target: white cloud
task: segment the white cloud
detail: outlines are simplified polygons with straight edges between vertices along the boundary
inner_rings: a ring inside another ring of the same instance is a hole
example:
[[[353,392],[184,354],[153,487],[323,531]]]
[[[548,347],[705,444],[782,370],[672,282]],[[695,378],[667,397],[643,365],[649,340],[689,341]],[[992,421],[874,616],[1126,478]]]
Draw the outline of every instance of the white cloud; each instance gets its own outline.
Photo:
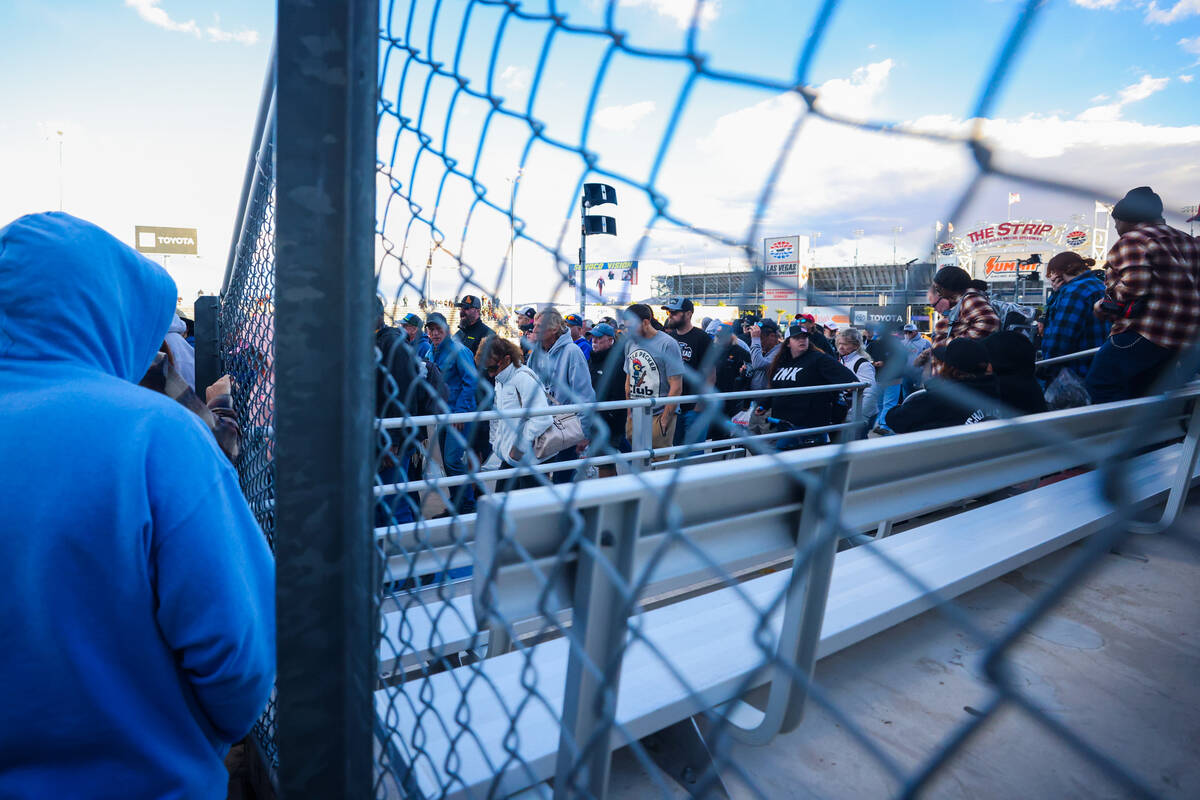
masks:
[[[1179,76],[1179,80],[1184,83],[1190,83],[1194,80],[1194,76],[1190,74],[1184,74]]]
[[[646,7],[660,14],[673,20],[681,28],[688,28],[692,21],[696,8],[697,0],[620,0],[619,5],[626,7]],[[704,0],[700,13],[699,25],[704,28],[718,17],[720,0]]]
[[[1104,122],[1119,120],[1126,105],[1145,99],[1156,93],[1165,89],[1169,82],[1169,78],[1154,78],[1149,75],[1144,75],[1138,82],[1120,90],[1117,100],[1111,103],[1090,107],[1080,114],[1078,118],[1083,121]]]
[[[1194,15],[1200,15],[1200,0],[1176,0],[1175,5],[1168,9],[1159,9],[1157,2],[1151,1],[1146,8],[1145,22],[1152,24],[1173,24]]]
[[[1110,95],[1102,93],[1091,98],[1090,102],[1095,103],[1099,103],[1110,99]]]
[[[233,42],[248,45],[256,44],[260,35],[254,30],[229,31],[221,28],[218,17],[213,25],[201,28],[193,18],[183,22],[172,19],[168,13],[160,7],[161,0],[125,0],[125,5],[134,9],[143,20],[155,26],[168,31],[185,33],[214,42]]]
[[[513,65],[509,65],[503,70],[499,76],[499,80],[503,86],[515,91],[523,91],[529,88],[532,80],[532,72],[529,68]]]
[[[856,119],[864,119],[868,117],[876,99],[885,87],[888,78],[896,62],[889,58],[856,69],[848,79],[833,79],[821,85],[818,92],[817,107],[823,111],[845,117]]]
[[[1072,4],[1088,9],[1110,9],[1117,6],[1120,0],[1072,0]]]
[[[1200,56],[1200,36],[1196,36],[1189,38],[1181,38],[1177,43],[1184,51],[1195,55]]]
[[[597,126],[608,130],[620,132],[629,132],[634,130],[639,122],[654,111],[656,104],[652,101],[643,101],[623,106],[610,106],[602,108],[595,112],[593,120]]]

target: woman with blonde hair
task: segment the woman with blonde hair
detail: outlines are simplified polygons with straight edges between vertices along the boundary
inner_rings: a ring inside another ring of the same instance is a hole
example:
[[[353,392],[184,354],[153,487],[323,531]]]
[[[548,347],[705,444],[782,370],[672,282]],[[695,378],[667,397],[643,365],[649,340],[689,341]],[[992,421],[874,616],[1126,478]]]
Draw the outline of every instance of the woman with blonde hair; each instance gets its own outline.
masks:
[[[857,380],[869,384],[863,393],[863,419],[869,421],[877,414],[878,410],[880,388],[877,382],[873,360],[865,349],[861,331],[855,328],[847,328],[837,332],[835,342],[840,363],[852,372]]]
[[[541,380],[523,361],[521,348],[509,340],[494,336],[485,341],[480,347],[475,359],[481,371],[494,381],[495,398],[494,409],[500,411],[524,410],[531,411],[548,408],[549,404]],[[552,415],[542,415],[499,419],[490,422],[490,441],[494,453],[510,466],[537,463],[541,461],[533,453],[533,442],[552,424]],[[537,476],[530,474],[515,478],[506,485],[506,489],[526,488],[538,485]]]

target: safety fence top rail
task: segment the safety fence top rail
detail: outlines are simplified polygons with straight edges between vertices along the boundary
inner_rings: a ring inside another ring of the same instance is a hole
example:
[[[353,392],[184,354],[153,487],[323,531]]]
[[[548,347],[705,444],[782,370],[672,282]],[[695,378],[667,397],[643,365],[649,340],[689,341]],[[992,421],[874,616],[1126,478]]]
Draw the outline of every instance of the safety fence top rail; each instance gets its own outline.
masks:
[[[404,427],[510,419],[571,413],[598,412],[640,408],[650,410],[668,405],[686,404],[716,400],[721,401],[792,395],[817,394],[865,389],[871,385],[863,382],[731,392],[716,392],[697,394],[556,405],[538,409],[495,410],[418,416],[380,418],[377,424],[384,430]]]

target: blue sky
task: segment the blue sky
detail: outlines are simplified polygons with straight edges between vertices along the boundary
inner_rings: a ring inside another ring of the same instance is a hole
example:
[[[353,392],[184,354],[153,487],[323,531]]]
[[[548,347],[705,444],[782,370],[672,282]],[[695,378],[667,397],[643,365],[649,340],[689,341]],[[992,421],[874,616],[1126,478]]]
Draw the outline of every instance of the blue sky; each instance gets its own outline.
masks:
[[[177,0],[10,0],[0,7],[0,68],[6,76],[0,131],[0,218],[58,206],[57,129],[64,130],[64,206],[130,241],[135,223],[200,227],[201,257],[169,263],[184,295],[218,288],[273,27],[274,3]],[[1037,174],[1097,186],[1107,198],[1141,182],[1158,188],[1171,209],[1200,197],[1200,0],[1058,0],[1047,5],[1014,62],[987,129],[1006,164]],[[941,0],[906,3],[846,0],[836,10],[808,75],[823,104],[852,116],[962,135],[983,80],[1021,4],[1013,0]],[[760,229],[763,236],[820,231],[819,263],[843,263],[854,250],[852,230],[863,228],[862,257],[891,258],[892,226],[902,226],[898,248],[913,255],[928,252],[932,222],[942,218],[974,171],[961,146],[931,145],[806,119]],[[701,78],[690,97],[655,184],[688,221],[739,238],[746,234],[757,196],[792,121],[802,113],[793,96]],[[685,64],[620,55],[613,59],[593,112],[589,145],[604,166],[644,182],[687,69]],[[696,46],[708,68],[790,81],[818,4],[809,0],[724,0],[706,4]],[[571,255],[577,244],[571,195],[584,169],[580,158],[535,143],[517,191],[517,213],[532,236]],[[558,34],[533,109],[551,136],[577,142],[586,99],[607,41],[594,36]],[[613,19],[631,46],[679,52],[685,47],[691,0],[616,0]],[[510,20],[495,59],[492,91],[523,112],[546,25]],[[1014,215],[1063,218],[1090,210],[1091,200],[988,178],[959,223],[1003,217],[1006,192],[1022,192]],[[438,79],[429,96],[424,128],[462,164],[474,163],[488,105],[465,97],[457,102],[447,143],[441,135],[453,83]],[[529,126],[498,119],[485,139],[478,177],[495,203],[505,206]],[[731,258],[727,247],[667,227],[657,228],[641,251],[644,264],[663,269]],[[506,287],[498,272],[507,245],[508,219],[483,210],[473,215],[465,255],[486,288]],[[474,5],[458,68],[474,88],[484,88],[502,8]],[[621,236],[592,239],[589,260],[627,258],[652,211],[645,195],[619,181]],[[556,282],[553,263],[531,242],[518,243],[517,297],[539,294]],[[439,207],[439,222],[453,251],[472,196],[464,181],[449,180]],[[436,58],[452,65],[466,1],[443,0],[434,46]],[[426,154],[418,165],[415,194],[429,209],[446,167]],[[419,111],[421,68],[414,68],[404,98],[394,97],[399,60],[384,77],[385,93],[411,117]],[[557,3],[574,25],[603,25],[608,5],[600,0]],[[407,186],[416,137],[400,136],[396,174]],[[402,29],[410,2],[384,3],[385,23]],[[458,272],[442,268],[433,275],[438,294],[457,291]],[[418,2],[413,46],[427,47],[422,21],[433,3]],[[407,259],[423,264],[429,233],[417,230]],[[384,120],[379,148],[390,162],[396,127]],[[523,9],[544,12],[546,0],[526,0]],[[454,266],[439,254],[435,265]]]

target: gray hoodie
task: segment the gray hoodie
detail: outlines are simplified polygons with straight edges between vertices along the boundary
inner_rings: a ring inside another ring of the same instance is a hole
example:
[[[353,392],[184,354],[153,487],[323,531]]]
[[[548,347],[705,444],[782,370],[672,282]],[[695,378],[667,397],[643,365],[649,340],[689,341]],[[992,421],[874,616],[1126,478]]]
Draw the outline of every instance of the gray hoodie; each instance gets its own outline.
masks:
[[[563,332],[548,352],[539,343],[535,344],[529,356],[529,366],[539,376],[557,404],[567,404],[596,401],[586,358],[581,349],[575,344],[569,332]]]

